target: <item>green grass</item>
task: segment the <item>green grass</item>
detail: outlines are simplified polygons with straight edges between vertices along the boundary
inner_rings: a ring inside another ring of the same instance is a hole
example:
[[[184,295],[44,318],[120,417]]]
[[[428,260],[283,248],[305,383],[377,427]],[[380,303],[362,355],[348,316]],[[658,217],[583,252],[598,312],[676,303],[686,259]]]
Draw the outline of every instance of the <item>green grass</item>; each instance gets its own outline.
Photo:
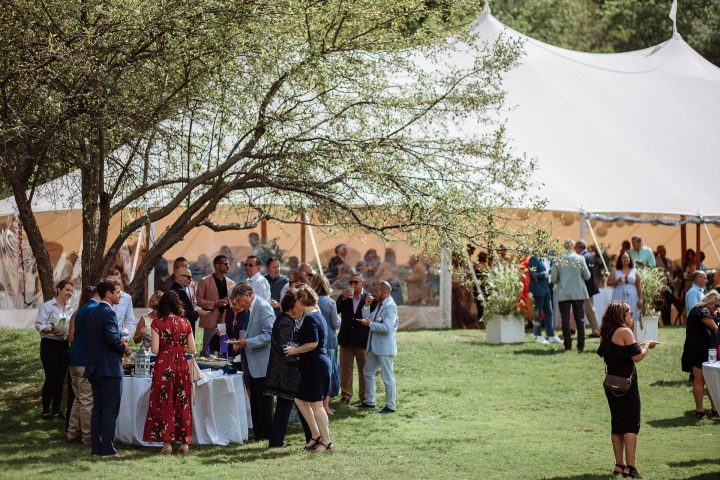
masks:
[[[313,454],[302,451],[300,431],[292,430],[288,440],[292,448],[268,450],[263,443],[223,446],[194,446],[189,457],[160,457],[157,449],[120,446],[129,456],[121,460],[91,461],[87,447],[65,444],[60,424],[40,421],[39,395],[43,376],[38,357],[39,340],[33,330],[0,329],[0,426],[0,478],[193,478],[197,479],[248,478],[450,478],[582,480],[607,478],[614,463],[609,440],[609,412],[601,385],[604,373],[601,359],[594,352],[598,340],[591,340],[584,354],[561,352],[562,346],[542,347],[532,342],[515,346],[487,346],[482,331],[406,331],[398,333],[399,355],[396,361],[398,413],[386,416],[338,406],[330,424],[335,448],[331,453]],[[684,329],[661,329],[662,344],[638,365],[643,412],[638,453],[638,469],[647,479],[720,479],[720,421],[697,422],[690,416],[693,404],[687,377],[679,368]],[[378,377],[379,404],[385,396]]]

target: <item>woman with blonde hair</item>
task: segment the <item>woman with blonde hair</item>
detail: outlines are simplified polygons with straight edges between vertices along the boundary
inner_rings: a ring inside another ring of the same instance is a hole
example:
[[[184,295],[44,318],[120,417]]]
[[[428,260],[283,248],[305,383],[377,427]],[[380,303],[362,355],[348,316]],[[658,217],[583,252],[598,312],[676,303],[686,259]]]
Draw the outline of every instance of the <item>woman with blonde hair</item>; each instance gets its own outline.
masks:
[[[302,285],[297,290],[296,301],[302,305],[305,315],[297,337],[298,347],[285,346],[284,350],[285,356],[299,355],[300,383],[295,398],[295,402],[310,430],[311,438],[304,447],[309,450],[322,451],[329,450],[332,446],[328,422],[328,416],[323,406],[323,401],[329,390],[330,375],[331,365],[325,348],[327,332],[326,322],[317,308],[318,296],[308,285]]]
[[[715,316],[720,305],[720,293],[713,290],[703,296],[699,303],[691,309],[687,319],[686,334],[682,357],[682,371],[693,373],[693,395],[695,402],[695,417],[699,420],[705,420],[709,417],[704,412],[703,396],[705,391],[705,383],[701,364],[708,361],[708,350],[717,345],[716,340],[718,332],[718,327],[715,320]],[[711,416],[718,417],[718,410],[712,398],[708,393],[711,404]]]
[[[604,314],[600,332],[601,342],[597,352],[599,356],[603,357],[607,374],[631,380],[627,392],[621,393],[605,388],[605,392],[611,415],[611,440],[616,463],[612,474],[635,478],[641,478],[637,470],[635,457],[640,423],[640,415],[641,407],[636,368],[634,364],[644,359],[650,349],[655,347],[656,342],[651,341],[646,344],[638,344],[633,333],[633,321],[632,310],[626,302],[612,301]]]
[[[334,411],[330,408],[329,404],[330,398],[338,395],[340,389],[338,348],[337,331],[340,325],[336,302],[329,296],[331,291],[330,283],[328,279],[325,275],[319,274],[312,277],[310,284],[311,288],[318,294],[318,307],[326,323],[327,331],[327,341],[326,346],[327,354],[330,359],[331,365],[330,385],[328,394],[323,401],[323,405],[328,415],[334,415]]]

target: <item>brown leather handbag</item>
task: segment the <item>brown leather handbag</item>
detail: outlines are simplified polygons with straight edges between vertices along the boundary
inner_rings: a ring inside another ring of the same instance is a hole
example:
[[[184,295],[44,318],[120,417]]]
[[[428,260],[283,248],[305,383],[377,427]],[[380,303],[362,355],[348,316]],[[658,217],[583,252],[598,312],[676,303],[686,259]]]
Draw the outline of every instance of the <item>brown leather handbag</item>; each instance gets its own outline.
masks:
[[[616,396],[620,397],[625,395],[629,390],[632,383],[633,374],[628,378],[626,377],[608,374],[606,371],[606,375],[603,383],[603,387],[608,390]]]

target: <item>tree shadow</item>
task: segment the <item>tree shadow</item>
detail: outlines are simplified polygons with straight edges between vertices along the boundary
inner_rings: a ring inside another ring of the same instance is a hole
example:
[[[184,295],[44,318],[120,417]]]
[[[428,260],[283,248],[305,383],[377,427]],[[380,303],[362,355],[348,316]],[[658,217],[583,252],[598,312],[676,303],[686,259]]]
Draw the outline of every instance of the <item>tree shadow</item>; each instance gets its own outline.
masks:
[[[708,465],[706,464],[715,465],[720,465],[720,458],[713,458],[711,459],[689,460],[688,461],[672,462],[668,463],[668,466],[675,468],[684,468],[693,467],[701,465]]]
[[[671,418],[647,421],[647,424],[655,428],[669,428],[698,425],[704,423],[694,418],[694,410],[687,410],[683,416]]]

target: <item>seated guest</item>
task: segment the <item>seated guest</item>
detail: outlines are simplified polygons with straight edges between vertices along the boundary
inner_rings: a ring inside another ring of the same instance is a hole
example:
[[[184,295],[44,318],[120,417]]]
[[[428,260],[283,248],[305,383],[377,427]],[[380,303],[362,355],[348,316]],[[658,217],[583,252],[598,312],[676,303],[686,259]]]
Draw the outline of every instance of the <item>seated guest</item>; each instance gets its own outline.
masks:
[[[184,317],[184,310],[176,292],[170,291],[163,295],[158,304],[158,318],[152,322],[152,353],[157,355],[153,376],[143,437],[146,442],[163,442],[162,454],[172,453],[172,442],[181,443],[178,452],[182,454],[189,454],[189,445],[192,440],[192,417],[191,412],[192,396],[188,362],[184,359],[185,354],[195,354],[195,344],[190,324]]]
[[[93,285],[83,289],[79,302],[80,308],[73,315],[70,321],[68,339],[72,342],[69,360],[69,371],[74,398],[71,409],[67,433],[68,444],[77,441],[81,441],[83,445],[90,445],[90,423],[93,404],[92,389],[89,381],[84,376],[87,353],[86,326],[87,318],[91,311],[98,306],[100,300]]]
[[[708,361],[708,349],[717,347],[717,340],[718,328],[715,315],[720,305],[720,294],[713,290],[707,294],[693,307],[688,316],[686,328],[686,337],[682,357],[682,371],[693,373],[693,394],[695,402],[695,417],[699,420],[704,420],[708,418],[704,411],[703,398],[705,387],[702,364]],[[717,408],[712,398],[708,393],[711,404],[711,413],[714,417],[718,416]]]
[[[142,342],[142,347],[146,349],[151,349],[151,323],[157,318],[157,306],[164,293],[163,291],[156,291],[148,301],[148,307],[152,309],[150,312],[142,315],[136,327],[133,339],[134,343],[137,344]]]
[[[298,347],[286,346],[284,352],[286,356],[300,355],[300,382],[295,402],[310,430],[311,438],[306,444],[305,448],[320,451],[329,450],[332,446],[329,429],[327,413],[323,407],[323,400],[329,391],[330,373],[330,360],[326,353],[326,338],[327,334],[326,323],[317,307],[318,296],[309,286],[301,286],[298,290],[296,301],[302,305],[305,315],[298,333]]]
[[[283,348],[291,343],[295,343],[298,328],[303,316],[303,306],[296,301],[297,289],[290,288],[283,298],[281,304],[282,313],[278,315],[273,327],[270,348],[270,353],[265,381],[265,395],[276,396],[276,405],[272,421],[269,442],[269,448],[283,447],[287,446],[284,440],[287,429],[288,421],[300,380],[297,357],[284,357]]]

